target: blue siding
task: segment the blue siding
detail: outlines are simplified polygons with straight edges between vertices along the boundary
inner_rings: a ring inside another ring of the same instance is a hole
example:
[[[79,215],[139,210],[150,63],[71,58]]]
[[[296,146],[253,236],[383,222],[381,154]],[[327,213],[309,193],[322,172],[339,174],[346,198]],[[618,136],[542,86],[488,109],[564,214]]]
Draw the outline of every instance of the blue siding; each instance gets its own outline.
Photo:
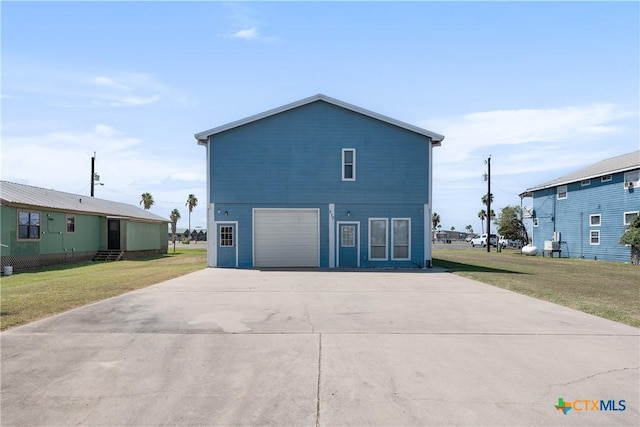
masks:
[[[533,197],[534,215],[538,220],[538,227],[534,227],[533,234],[534,245],[542,250],[545,240],[551,240],[554,231],[561,231],[562,244],[562,257],[593,259],[626,262],[630,262],[631,254],[630,248],[617,242],[625,230],[623,212],[640,211],[640,192],[635,189],[629,190],[624,188],[624,173],[614,174],[610,182],[601,182],[600,178],[591,179],[590,185],[582,186],[580,182],[568,184],[567,199],[557,200],[556,188],[535,191]],[[590,245],[590,230],[600,230],[600,245]],[[601,215],[601,226],[590,226],[590,215]]]
[[[424,226],[423,205],[414,204],[410,205],[386,204],[336,204],[335,211],[335,221],[345,221],[360,222],[360,266],[367,268],[387,268],[391,267],[414,268],[424,265]],[[253,235],[252,224],[253,208],[318,208],[320,212],[320,267],[325,268],[329,267],[329,217],[328,205],[310,204],[215,204],[216,211],[215,216],[215,221],[238,221],[238,227],[237,234],[239,267],[247,268],[252,267],[253,251],[252,243]],[[392,261],[390,257],[391,253],[391,218],[411,218],[411,261]],[[389,259],[385,261],[368,261],[369,234],[368,223],[369,218],[389,218],[388,237],[388,245]],[[347,216],[348,210],[352,215]]]
[[[252,216],[254,208],[318,208],[320,213],[320,268],[329,267],[329,203],[335,203],[335,221],[360,221],[360,267],[401,267],[414,268],[425,265],[424,230],[424,204],[429,203],[429,139],[424,136],[325,102],[318,101],[222,132],[210,138],[210,201],[215,204],[215,221],[238,221],[238,267],[252,267],[253,255],[253,243]],[[389,261],[368,261],[368,218],[388,218]],[[411,261],[391,261],[391,218],[411,218]],[[342,148],[356,148],[356,181],[342,181]]]
[[[211,200],[220,203],[334,203],[349,202],[372,203],[428,203],[429,138],[324,102],[319,101],[226,131],[211,138]],[[341,172],[342,148],[356,148],[356,182],[343,182]]]

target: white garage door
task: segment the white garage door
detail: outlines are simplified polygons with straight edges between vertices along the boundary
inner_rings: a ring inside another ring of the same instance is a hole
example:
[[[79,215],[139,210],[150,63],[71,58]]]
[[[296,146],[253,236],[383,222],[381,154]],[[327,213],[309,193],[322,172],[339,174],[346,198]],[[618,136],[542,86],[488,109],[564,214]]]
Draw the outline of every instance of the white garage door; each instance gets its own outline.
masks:
[[[254,267],[319,267],[319,211],[315,209],[255,209],[253,219],[254,241]]]

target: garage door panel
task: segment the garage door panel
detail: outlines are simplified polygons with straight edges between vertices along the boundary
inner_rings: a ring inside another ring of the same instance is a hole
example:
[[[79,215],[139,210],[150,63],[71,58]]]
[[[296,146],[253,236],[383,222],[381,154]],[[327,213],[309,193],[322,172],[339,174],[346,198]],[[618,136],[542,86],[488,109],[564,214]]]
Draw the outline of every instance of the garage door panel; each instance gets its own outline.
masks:
[[[282,210],[256,209],[254,213],[254,266],[259,267],[318,267],[319,251],[319,238],[318,234],[319,210],[288,209]]]

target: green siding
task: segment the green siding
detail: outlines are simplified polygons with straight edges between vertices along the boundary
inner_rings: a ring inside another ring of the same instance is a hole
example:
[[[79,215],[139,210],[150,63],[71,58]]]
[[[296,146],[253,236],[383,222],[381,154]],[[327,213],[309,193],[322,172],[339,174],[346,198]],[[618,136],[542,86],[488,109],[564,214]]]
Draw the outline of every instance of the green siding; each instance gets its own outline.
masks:
[[[164,224],[130,221],[126,225],[127,234],[126,241],[126,251],[145,250],[156,250],[167,246],[166,239],[165,224]]]
[[[68,214],[75,216],[75,233],[67,233],[66,228],[67,213],[30,208],[18,208],[10,206],[1,206],[1,242],[9,247],[2,250],[3,255],[19,256],[24,255],[38,255],[51,254],[71,251],[76,252],[82,252],[95,251],[104,248],[105,224],[104,218],[95,215],[77,214]],[[40,239],[36,241],[17,240],[17,211],[39,212],[41,220],[40,229]]]
[[[89,252],[107,249],[107,221],[105,217],[78,213],[71,213],[38,209],[34,207],[17,208],[19,207],[2,205],[0,211],[0,235],[1,243],[8,246],[2,248],[2,256],[46,255],[50,254],[72,252]],[[158,223],[140,222],[129,220],[121,220],[121,240],[122,248],[129,251],[166,249],[168,244],[166,237],[167,223]],[[40,229],[40,239],[36,241],[17,241],[17,211],[39,212],[41,220]],[[75,216],[75,233],[67,233],[66,227],[67,214]]]

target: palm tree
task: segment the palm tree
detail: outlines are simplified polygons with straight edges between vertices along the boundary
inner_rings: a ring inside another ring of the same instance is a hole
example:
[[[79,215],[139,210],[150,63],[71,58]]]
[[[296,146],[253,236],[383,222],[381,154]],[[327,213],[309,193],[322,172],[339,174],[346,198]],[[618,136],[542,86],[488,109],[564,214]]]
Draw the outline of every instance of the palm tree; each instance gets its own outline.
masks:
[[[197,206],[198,200],[194,194],[189,194],[187,201],[185,205],[186,206],[188,207],[189,213],[189,230],[191,230],[191,214],[193,209]]]
[[[473,233],[473,229],[472,225],[467,225],[465,228],[465,229],[469,234]]]
[[[150,192],[146,192],[141,195],[140,205],[144,205],[144,209],[147,210],[155,203],[153,199],[153,197]]]
[[[482,196],[482,201],[483,205],[487,206],[487,194],[486,194]],[[494,199],[494,197],[492,193],[489,193],[489,199],[491,204],[493,203]]]
[[[482,234],[484,234],[484,221],[486,218],[487,214],[485,210],[483,209],[478,212],[478,216],[481,220],[482,230]]]
[[[171,221],[171,230],[174,243],[175,241],[175,235],[176,233],[177,221],[182,218],[178,209],[173,209],[171,212],[169,217]]]

